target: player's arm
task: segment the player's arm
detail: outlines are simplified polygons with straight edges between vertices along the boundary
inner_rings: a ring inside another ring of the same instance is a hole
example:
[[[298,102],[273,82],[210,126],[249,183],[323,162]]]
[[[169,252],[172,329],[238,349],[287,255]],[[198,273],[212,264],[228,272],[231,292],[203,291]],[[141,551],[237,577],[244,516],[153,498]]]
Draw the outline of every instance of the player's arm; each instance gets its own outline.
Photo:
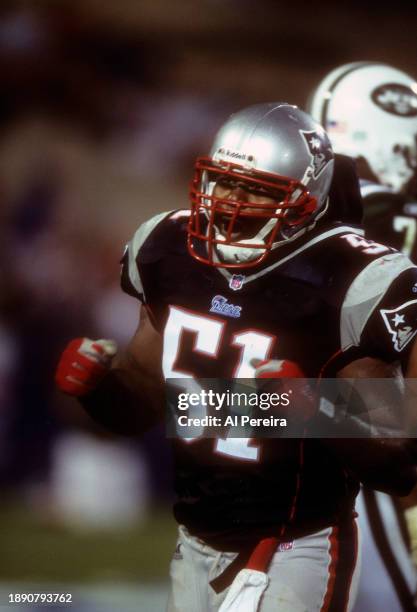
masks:
[[[114,355],[114,349],[106,355],[110,343],[106,344],[102,341],[95,342],[82,339],[82,343],[75,341],[71,342],[63,354],[57,368],[56,381],[59,388],[65,392],[76,397],[93,420],[110,431],[125,435],[137,435],[145,431],[163,418],[164,390],[161,369],[162,339],[160,335],[152,326],[146,308],[142,306],[137,331],[125,351]]]
[[[415,339],[411,349],[406,372],[408,397],[407,414],[408,419],[407,428],[413,434],[415,443],[417,440],[417,339]]]
[[[416,349],[413,345],[417,331],[417,297],[414,290],[417,280],[417,267],[402,254],[393,252],[382,254],[385,247],[366,242],[354,248],[364,249],[363,256],[381,251],[381,256],[368,260],[364,257],[365,265],[353,281],[344,297],[340,318],[340,334],[343,359],[351,362],[341,364],[336,373],[339,378],[392,378],[398,375],[399,366],[406,376],[412,376],[416,369]],[[338,437],[322,443],[330,444],[342,460],[361,481],[373,488],[400,495],[408,495],[416,481],[414,448],[408,440],[390,433],[390,428],[403,431],[404,399],[400,391],[388,399],[381,390],[387,385],[366,385],[366,407],[371,417],[385,416],[394,418],[394,427],[388,422],[385,437],[383,422],[378,436],[358,432],[358,436],[348,440]],[[394,390],[394,382],[389,388]],[[399,427],[395,428],[395,418]]]
[[[396,495],[406,495],[410,492],[417,481],[417,475],[413,451],[407,439],[396,437],[370,437],[324,439],[322,443],[327,446],[337,455],[339,459],[362,483],[372,488]],[[379,359],[369,357],[356,360],[341,369],[337,374],[337,378],[359,379],[393,378],[393,366]],[[379,385],[370,385],[367,391],[366,403],[371,411],[377,406],[387,406],[387,399]],[[358,430],[358,436],[364,433]],[[382,423],[389,426],[391,423]]]
[[[153,426],[157,421],[163,419],[164,399],[164,386],[161,368],[162,358],[162,338],[152,325],[146,308],[142,306],[138,327],[126,350],[116,355],[114,359],[110,370],[93,392],[82,397],[80,401],[86,410],[94,420],[112,431],[128,435],[139,434]]]
[[[297,385],[296,378],[305,379],[305,376],[297,364],[287,360],[270,360],[266,362],[252,362],[256,369],[256,379],[286,379],[291,380],[291,389],[297,389],[297,395],[301,401],[298,406],[294,401],[291,407],[293,419],[297,418],[318,435],[320,431],[326,431],[326,436],[321,438],[321,443],[331,451],[337,460],[359,480],[372,488],[399,495],[407,495],[417,481],[417,473],[415,467],[415,458],[407,440],[396,437],[389,438],[375,437],[375,430],[371,431],[368,421],[344,416],[342,420],[337,419],[337,414],[330,416],[326,412],[319,410],[321,391],[314,392],[303,379]],[[353,361],[339,370],[336,377],[344,379],[361,379],[392,378],[396,373],[396,367],[376,358],[366,357]],[[397,406],[391,406],[392,398],[387,398],[386,387],[375,385],[366,385],[367,394],[366,398],[361,394],[368,410],[377,414],[378,423],[382,425],[385,431],[397,425],[395,418],[390,421],[390,413],[395,412]],[[394,392],[393,397],[401,402],[402,398]],[[378,412],[382,406],[383,422]],[[356,432],[357,438],[351,438]],[[349,438],[345,437],[349,430]]]
[[[410,546],[413,562],[417,567],[417,487],[414,487],[413,491],[407,496],[401,499],[401,504],[404,510],[405,517],[410,540]],[[417,395],[416,390],[417,376],[417,340],[413,345],[407,370],[408,385],[407,385],[410,396],[410,405],[409,409],[410,417],[410,425],[414,424],[414,431],[416,431],[416,425]],[[410,440],[410,444],[416,445],[417,437]]]
[[[87,412],[95,421],[113,432],[135,436],[149,428],[162,418],[164,406],[164,385],[162,371],[162,339],[160,334],[154,327],[149,316],[151,309],[147,299],[148,292],[155,293],[155,277],[144,282],[142,278],[141,263],[144,258],[149,273],[149,267],[163,256],[164,241],[158,234],[159,228],[166,229],[165,222],[170,216],[169,211],[154,216],[139,227],[125,250],[121,263],[121,287],[124,292],[139,300],[141,304],[139,323],[136,333],[125,351],[117,354],[113,343],[108,341],[93,341],[81,338],[71,342],[63,353],[57,369],[56,380],[58,387],[66,393],[76,396]]]

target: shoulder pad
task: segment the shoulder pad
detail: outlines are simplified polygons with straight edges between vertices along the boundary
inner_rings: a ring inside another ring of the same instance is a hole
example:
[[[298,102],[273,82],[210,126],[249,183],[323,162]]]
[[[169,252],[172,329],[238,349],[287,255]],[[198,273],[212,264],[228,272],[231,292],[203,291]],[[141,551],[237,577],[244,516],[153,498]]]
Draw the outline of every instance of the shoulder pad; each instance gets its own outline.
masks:
[[[360,182],[360,189],[363,200],[370,199],[379,199],[387,201],[400,202],[404,200],[403,196],[395,191],[391,188],[385,185],[378,184],[367,180],[361,179]]]
[[[190,210],[174,210],[158,214],[141,224],[126,247],[122,262],[122,288],[128,293],[137,297],[143,296],[143,288],[139,270],[139,264],[153,263],[174,252],[181,248],[185,251],[186,245],[183,235],[186,229]]]
[[[388,253],[369,262],[354,279],[347,292],[342,306],[341,321],[341,337],[343,350],[352,345],[359,345],[361,334],[371,314],[389,288],[392,282],[404,271],[416,267],[403,253],[395,252]]]
[[[156,261],[170,252],[177,250],[178,244],[178,237],[186,231],[190,211],[186,210],[176,210],[158,214],[142,224],[135,233],[128,245],[129,252],[135,261],[140,253],[140,260],[144,262]]]

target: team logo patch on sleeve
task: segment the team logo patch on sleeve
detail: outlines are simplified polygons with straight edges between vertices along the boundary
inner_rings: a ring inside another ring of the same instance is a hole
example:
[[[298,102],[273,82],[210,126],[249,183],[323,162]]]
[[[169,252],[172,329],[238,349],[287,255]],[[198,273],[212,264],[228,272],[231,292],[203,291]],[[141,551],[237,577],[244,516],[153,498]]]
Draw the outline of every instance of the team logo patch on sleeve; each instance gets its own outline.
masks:
[[[308,150],[312,158],[313,178],[317,179],[327,165],[333,158],[333,154],[330,145],[329,147],[318,130],[309,131],[299,130],[300,133],[304,140]]]
[[[395,351],[401,352],[417,333],[417,300],[411,300],[394,309],[381,309],[380,312],[385,325],[391,336]]]

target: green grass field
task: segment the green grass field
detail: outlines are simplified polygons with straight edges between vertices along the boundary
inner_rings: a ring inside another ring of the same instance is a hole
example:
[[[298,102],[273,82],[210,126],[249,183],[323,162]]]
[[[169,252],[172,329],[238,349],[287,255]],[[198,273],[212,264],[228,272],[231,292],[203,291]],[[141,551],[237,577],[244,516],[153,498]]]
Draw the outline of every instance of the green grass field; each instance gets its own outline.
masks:
[[[1,542],[2,553],[0,557],[0,581],[68,582],[87,583],[94,581],[119,581],[149,583],[167,581],[169,562],[175,547],[176,527],[172,515],[167,511],[156,510],[151,513],[148,520],[134,529],[121,532],[96,532],[76,533],[63,527],[41,519],[20,506],[10,505],[0,508]]]

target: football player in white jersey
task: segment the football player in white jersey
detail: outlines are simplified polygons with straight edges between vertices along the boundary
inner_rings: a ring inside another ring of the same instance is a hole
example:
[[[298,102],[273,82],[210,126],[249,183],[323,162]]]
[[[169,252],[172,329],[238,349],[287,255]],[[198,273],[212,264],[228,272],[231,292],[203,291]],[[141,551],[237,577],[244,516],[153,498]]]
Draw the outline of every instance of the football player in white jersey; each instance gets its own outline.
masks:
[[[313,117],[320,122],[327,131],[335,152],[349,155],[356,160],[364,206],[364,224],[366,237],[394,246],[417,263],[417,83],[412,76],[391,66],[375,62],[355,62],[335,68],[323,79],[311,96],[307,106]],[[414,609],[413,597],[417,589],[417,573],[410,560],[408,549],[411,540],[415,567],[417,564],[417,496],[411,495],[405,504],[382,493],[364,490],[359,497],[360,524],[363,534],[364,571],[361,578],[357,606],[358,612],[387,609],[391,612]],[[409,534],[405,525],[403,507],[409,506],[405,513]]]
[[[129,243],[123,259],[122,288],[140,301],[140,318],[137,332],[126,350],[116,353],[115,343],[80,338],[69,343],[58,365],[56,379],[61,390],[78,397],[85,410],[99,423],[118,433],[138,435],[164,417],[164,378],[170,399],[182,384],[203,394],[202,380],[257,379],[259,385],[285,378],[353,377],[364,371],[388,372],[398,362],[406,376],[417,377],[417,301],[408,299],[417,279],[417,267],[402,253],[364,238],[362,228],[334,217],[346,194],[354,200],[358,184],[348,158],[336,158],[324,129],[309,116],[293,105],[278,102],[251,106],[231,116],[218,132],[209,155],[197,159],[190,194],[191,206],[157,215],[140,226]],[[304,612],[309,611],[340,612],[352,609],[358,566],[358,546],[354,502],[360,483],[391,493],[407,495],[416,482],[414,449],[409,440],[359,436],[353,440],[338,436],[234,438],[225,431],[214,437],[173,438],[176,499],[174,514],[179,526],[178,545],[171,564],[172,589],[169,612]],[[326,422],[336,433],[339,422],[301,387],[302,402],[291,405],[308,424]]]

